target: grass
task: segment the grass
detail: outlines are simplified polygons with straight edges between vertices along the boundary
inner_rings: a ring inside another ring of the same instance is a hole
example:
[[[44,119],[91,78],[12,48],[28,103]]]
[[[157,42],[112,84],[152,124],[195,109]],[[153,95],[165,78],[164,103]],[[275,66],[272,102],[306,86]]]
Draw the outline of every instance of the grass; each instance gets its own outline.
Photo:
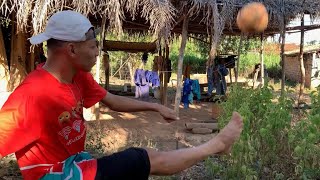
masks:
[[[240,68],[240,74],[247,75],[251,73],[254,69],[255,64],[261,63],[260,62],[260,54],[256,52],[250,52],[246,54],[240,56],[240,60],[239,65],[240,65],[239,70]],[[269,74],[273,77],[272,75],[274,74],[278,76],[278,79],[281,74],[278,73],[281,72],[280,59],[280,55],[276,54],[264,54],[264,64]]]

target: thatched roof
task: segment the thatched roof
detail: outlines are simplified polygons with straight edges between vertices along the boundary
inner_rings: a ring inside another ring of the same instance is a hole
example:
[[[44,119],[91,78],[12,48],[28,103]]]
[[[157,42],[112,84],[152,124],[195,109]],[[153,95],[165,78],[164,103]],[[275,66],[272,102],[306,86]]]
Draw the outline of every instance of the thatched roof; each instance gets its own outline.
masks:
[[[166,39],[170,36],[171,32],[177,33],[181,33],[182,21],[184,15],[186,14],[191,17],[189,24],[189,32],[197,34],[209,34],[213,32],[216,34],[239,34],[239,31],[235,24],[236,15],[240,7],[254,0],[126,0],[50,0],[3,0],[0,3],[0,17],[7,17],[14,11],[18,25],[18,30],[26,30],[28,26],[31,26],[32,31],[36,34],[40,32],[44,27],[49,16],[58,11],[64,9],[73,9],[91,17],[98,25],[102,16],[106,16],[109,29],[121,34],[123,29],[135,31],[148,31],[156,36],[161,36]],[[303,13],[310,13],[312,18],[320,16],[320,2],[316,0],[259,0],[265,4],[269,12],[270,22],[265,34],[276,33],[283,25],[283,16],[285,16],[286,22]],[[33,22],[29,22],[31,16]]]

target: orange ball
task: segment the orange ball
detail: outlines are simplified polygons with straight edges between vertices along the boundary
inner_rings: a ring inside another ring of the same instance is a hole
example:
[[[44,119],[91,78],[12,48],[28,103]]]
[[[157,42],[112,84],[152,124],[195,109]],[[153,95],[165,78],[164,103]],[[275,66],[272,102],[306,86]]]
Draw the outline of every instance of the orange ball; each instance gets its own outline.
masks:
[[[238,13],[237,18],[237,25],[242,32],[247,33],[258,33],[262,32],[267,28],[268,24],[268,13],[266,8],[262,3],[256,2],[252,2],[242,7]]]

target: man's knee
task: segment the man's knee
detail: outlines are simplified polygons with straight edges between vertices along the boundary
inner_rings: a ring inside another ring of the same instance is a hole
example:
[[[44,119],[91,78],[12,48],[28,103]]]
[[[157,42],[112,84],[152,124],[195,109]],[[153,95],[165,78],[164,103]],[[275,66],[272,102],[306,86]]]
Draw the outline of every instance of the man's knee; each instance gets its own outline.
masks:
[[[137,148],[129,148],[129,149],[107,156],[97,159],[97,169],[96,180],[101,180],[106,179],[110,180],[115,179],[139,179],[143,180],[144,179],[148,179],[150,172],[150,162],[149,158],[148,153],[145,149]]]
[[[168,166],[168,164],[170,164],[171,159],[168,159],[167,156],[167,152],[164,152],[156,151],[152,149],[147,149],[147,150],[149,157],[150,161],[150,165],[151,169],[150,170],[150,174],[155,175],[172,175],[171,171]],[[172,161],[174,161],[173,158]]]

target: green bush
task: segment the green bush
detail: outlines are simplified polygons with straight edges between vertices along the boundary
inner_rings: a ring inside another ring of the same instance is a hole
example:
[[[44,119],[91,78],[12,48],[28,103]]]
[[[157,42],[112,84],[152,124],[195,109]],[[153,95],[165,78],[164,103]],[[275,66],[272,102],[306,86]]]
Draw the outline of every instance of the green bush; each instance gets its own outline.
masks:
[[[297,179],[315,179],[319,177],[320,163],[320,149],[319,145],[320,129],[320,97],[318,93],[313,93],[313,108],[307,118],[302,119],[292,126],[293,100],[284,95],[276,101],[273,92],[272,87],[267,87],[255,90],[236,87],[232,87],[227,101],[222,104],[225,112],[219,120],[219,124],[222,128],[228,122],[233,111],[237,111],[243,116],[244,122],[244,129],[239,141],[234,146],[231,155],[223,158],[224,163],[218,164],[214,164],[207,162],[208,171],[212,174],[218,175],[223,179]]]

